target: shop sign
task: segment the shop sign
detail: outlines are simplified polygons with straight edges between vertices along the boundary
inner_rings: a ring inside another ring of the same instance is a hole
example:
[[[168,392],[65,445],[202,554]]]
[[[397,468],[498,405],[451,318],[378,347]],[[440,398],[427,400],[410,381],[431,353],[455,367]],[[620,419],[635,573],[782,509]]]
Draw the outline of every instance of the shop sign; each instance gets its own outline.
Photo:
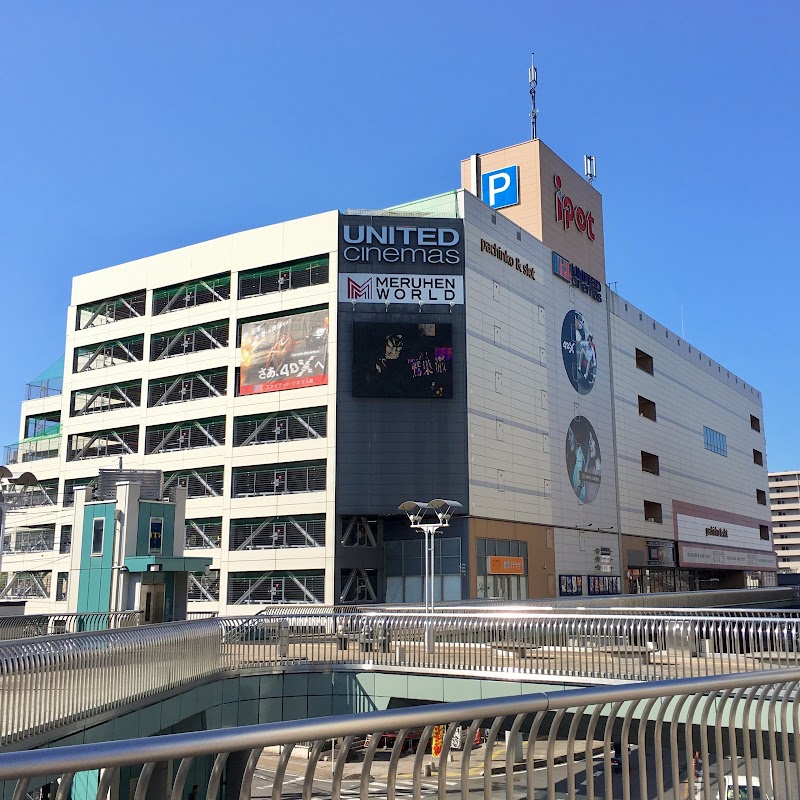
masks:
[[[534,269],[528,262],[522,262],[519,257],[514,257],[495,243],[491,243],[481,238],[481,244],[480,246],[481,252],[486,252],[516,270],[530,279],[535,280],[535,274]]]
[[[586,234],[591,241],[596,239],[593,227],[595,221],[591,212],[584,211],[582,207],[576,206],[571,197],[565,194],[562,188],[562,179],[557,173],[554,177],[555,190],[555,203],[556,221],[563,223],[566,232],[573,224],[578,231]]]
[[[777,558],[774,553],[766,551],[762,552],[728,547],[719,547],[681,542],[679,548],[680,566],[711,569],[723,569],[744,571],[749,570],[777,570]]]
[[[339,300],[354,303],[437,304],[464,305],[463,276],[449,275],[387,274],[370,273],[339,273]]]
[[[489,574],[494,575],[524,575],[524,559],[521,557],[495,556],[489,556]]]
[[[588,295],[597,302],[602,302],[602,286],[599,281],[553,250],[552,265],[553,274],[559,277],[570,285]]]
[[[389,264],[401,266],[440,265],[463,265],[463,221],[451,220],[442,225],[426,220],[427,224],[421,226],[418,218],[396,218],[351,216],[340,217],[339,240],[340,265],[358,264],[379,265]]]
[[[713,537],[728,538],[729,534],[728,529],[715,526],[710,526],[705,528],[705,535],[708,537]]]

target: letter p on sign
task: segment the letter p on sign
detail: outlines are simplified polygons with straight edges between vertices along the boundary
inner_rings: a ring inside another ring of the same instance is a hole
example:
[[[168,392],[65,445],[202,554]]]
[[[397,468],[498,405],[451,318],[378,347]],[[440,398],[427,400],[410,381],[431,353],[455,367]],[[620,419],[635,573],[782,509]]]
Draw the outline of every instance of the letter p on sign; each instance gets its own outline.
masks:
[[[492,208],[497,209],[519,204],[519,192],[518,182],[519,174],[517,165],[504,168],[481,175],[481,199]]]

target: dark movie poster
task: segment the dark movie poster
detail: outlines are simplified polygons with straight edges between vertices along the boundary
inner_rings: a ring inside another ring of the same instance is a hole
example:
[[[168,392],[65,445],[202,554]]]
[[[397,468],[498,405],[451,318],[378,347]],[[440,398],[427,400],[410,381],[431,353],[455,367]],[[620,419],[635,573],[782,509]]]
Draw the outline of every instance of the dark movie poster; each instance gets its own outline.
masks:
[[[590,503],[597,497],[601,482],[602,464],[598,439],[593,427],[586,417],[578,416],[573,419],[568,429],[566,440],[565,457],[568,476],[575,494],[581,502]]]
[[[353,328],[353,397],[413,398],[451,398],[453,394],[452,359],[452,324],[408,323],[365,323],[355,322]]]
[[[239,395],[247,395],[327,384],[328,326],[328,311],[324,309],[242,324],[241,336],[241,362]]]

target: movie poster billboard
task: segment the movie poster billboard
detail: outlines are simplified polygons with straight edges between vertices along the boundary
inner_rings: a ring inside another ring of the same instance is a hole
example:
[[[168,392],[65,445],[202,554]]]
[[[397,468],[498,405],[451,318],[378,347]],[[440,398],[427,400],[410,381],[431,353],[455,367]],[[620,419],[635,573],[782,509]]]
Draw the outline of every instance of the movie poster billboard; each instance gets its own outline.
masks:
[[[611,576],[587,575],[588,587],[588,595],[612,595],[621,593],[621,580],[620,576]]]
[[[588,394],[593,388],[595,383],[597,367],[597,350],[593,335],[583,314],[575,310],[570,310],[566,315],[562,324],[562,335],[561,348],[564,365],[567,375],[575,390],[582,395]]]
[[[328,384],[328,337],[329,319],[327,309],[296,313],[270,319],[244,323],[241,330],[241,361],[239,395],[248,395]]]
[[[594,429],[589,420],[579,415],[573,419],[569,426],[566,439],[565,458],[568,477],[575,493],[579,500],[584,503],[592,503],[597,496],[601,482],[602,464],[599,443]]]
[[[453,394],[452,360],[453,356],[451,323],[367,323],[355,322],[353,329],[353,395],[357,397],[408,398],[451,398]]]
[[[579,596],[583,595],[583,576],[574,574],[561,574],[559,577],[559,592],[560,596]]]

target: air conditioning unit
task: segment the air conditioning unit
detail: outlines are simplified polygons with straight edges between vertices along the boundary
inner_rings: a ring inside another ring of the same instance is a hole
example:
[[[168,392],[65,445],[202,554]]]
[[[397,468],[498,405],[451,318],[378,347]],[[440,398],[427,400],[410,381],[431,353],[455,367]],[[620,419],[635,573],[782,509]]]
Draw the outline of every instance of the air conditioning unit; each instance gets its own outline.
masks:
[[[648,517],[646,521],[650,522],[654,522],[656,521],[655,518],[650,517],[649,519]]]

